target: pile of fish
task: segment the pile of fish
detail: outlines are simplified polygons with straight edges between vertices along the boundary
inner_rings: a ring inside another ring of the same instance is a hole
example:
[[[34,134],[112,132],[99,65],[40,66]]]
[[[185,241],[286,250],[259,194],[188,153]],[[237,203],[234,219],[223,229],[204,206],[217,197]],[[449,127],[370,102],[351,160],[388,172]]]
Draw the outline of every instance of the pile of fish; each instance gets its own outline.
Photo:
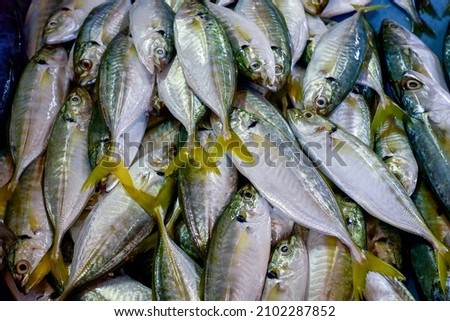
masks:
[[[0,118],[0,263],[5,281],[17,300],[446,300],[450,299],[450,95],[445,81],[450,79],[450,34],[446,36],[442,62],[420,38],[397,22],[385,19],[378,34],[365,16],[388,9],[369,1],[251,0],[221,0],[217,3],[197,0],[32,0],[24,19],[18,1],[1,0],[0,75],[1,95]],[[412,1],[394,1],[410,15],[416,32],[431,32]],[[436,14],[429,2],[423,1],[423,9]]]

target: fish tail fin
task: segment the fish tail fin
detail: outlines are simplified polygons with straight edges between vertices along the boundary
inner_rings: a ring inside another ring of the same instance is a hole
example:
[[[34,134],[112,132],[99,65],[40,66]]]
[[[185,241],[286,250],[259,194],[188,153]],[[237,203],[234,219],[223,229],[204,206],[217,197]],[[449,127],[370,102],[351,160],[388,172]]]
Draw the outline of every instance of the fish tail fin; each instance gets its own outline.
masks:
[[[448,274],[448,269],[450,266],[450,253],[448,250],[444,251],[440,251],[436,249],[435,248],[435,252],[438,269],[439,278],[441,287],[444,293],[446,292],[446,282]]]
[[[222,134],[218,137],[215,145],[217,153],[217,159],[222,158],[226,151],[230,151],[243,161],[247,163],[252,164],[254,160],[253,155],[249,151],[240,138],[237,134],[230,130],[226,135]]]
[[[166,176],[170,176],[177,168],[181,168],[186,166],[186,164],[192,165],[194,167],[203,169],[207,171],[212,171],[219,175],[220,175],[220,171],[217,166],[215,161],[211,161],[211,157],[210,157],[208,152],[203,149],[198,142],[192,142],[189,147],[185,146],[181,147],[179,151],[175,157],[171,162],[168,167],[165,173]]]
[[[359,300],[362,298],[365,286],[367,273],[370,271],[373,271],[386,276],[403,280],[406,278],[399,271],[390,265],[369,252],[363,250],[364,258],[360,263],[356,258],[352,257],[353,277],[353,284],[354,288],[355,300]]]
[[[82,188],[82,191],[95,186],[100,181],[106,177],[115,170],[115,169],[120,163],[105,154],[100,160],[89,176],[86,180]]]
[[[366,6],[362,5],[352,4],[353,8],[357,11],[362,13],[366,13],[370,12],[375,11],[389,7],[389,5],[376,5]]]
[[[27,293],[32,289],[38,284],[39,284],[44,277],[51,271],[52,267],[52,265],[51,254],[49,250],[42,258],[38,265],[36,267],[30,275],[27,280],[23,287],[24,288],[24,292]]]
[[[413,32],[419,36],[423,34],[425,34],[432,38],[436,38],[436,35],[430,26],[428,26],[428,24],[420,18],[418,21],[414,21],[412,26]]]
[[[375,132],[386,120],[388,118],[391,116],[401,120],[405,120],[408,116],[392,99],[386,96],[384,105],[380,104],[377,108],[371,125],[372,132]]]
[[[51,275],[53,276],[57,283],[62,290],[67,282],[69,276],[66,264],[64,262],[62,255],[57,256],[59,257],[53,258],[52,257]]]
[[[11,198],[13,193],[13,189],[10,189],[8,184],[0,188],[0,219],[5,217],[7,206],[8,203]]]

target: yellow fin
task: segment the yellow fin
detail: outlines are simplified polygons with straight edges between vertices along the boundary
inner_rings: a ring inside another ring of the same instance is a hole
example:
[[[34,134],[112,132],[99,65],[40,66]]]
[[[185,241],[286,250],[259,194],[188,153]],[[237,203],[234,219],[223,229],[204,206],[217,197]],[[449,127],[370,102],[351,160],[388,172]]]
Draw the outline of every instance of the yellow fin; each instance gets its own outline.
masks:
[[[48,251],[42,258],[38,265],[36,267],[30,275],[28,279],[26,284],[24,285],[24,289],[25,293],[27,293],[38,284],[39,284],[44,277],[51,271],[52,267],[52,263],[50,251]]]
[[[442,254],[435,249],[435,252],[438,269],[440,284],[442,289],[445,294],[446,290],[446,282],[448,274],[448,267],[450,267],[450,252],[446,252],[445,254]]]
[[[386,105],[378,105],[376,112],[372,121],[371,128],[372,132],[375,132],[386,120],[389,116],[393,116],[398,119],[404,121],[408,119],[409,117],[393,100],[386,96]]]
[[[189,164],[195,168],[199,168],[206,171],[212,171],[219,175],[220,175],[220,171],[217,166],[215,161],[211,161],[212,157],[210,157],[208,152],[206,152],[197,142],[193,143],[191,148],[184,146],[180,149],[178,153],[174,159],[169,165],[165,173],[166,176],[170,176],[177,168],[181,168]]]
[[[119,163],[106,155],[104,155],[100,160],[89,176],[86,180],[82,188],[82,192],[83,191],[90,187],[94,187],[99,181],[108,176],[108,174],[112,173]]]
[[[352,258],[353,272],[354,299],[357,300],[361,299],[365,288],[366,278],[368,272],[373,271],[389,277],[396,278],[402,280],[406,279],[405,278],[402,273],[390,265],[369,252],[367,251],[363,251],[365,258],[361,263],[354,258]]]
[[[1,220],[5,217],[7,205],[12,196],[13,192],[9,187],[10,185],[8,184],[0,188],[0,220]]]
[[[390,5],[378,5],[366,6],[354,4],[352,4],[353,7],[356,11],[365,13],[374,11],[387,8]]]
[[[51,273],[59,285],[63,288],[67,282],[68,278],[68,271],[63,259],[62,255],[59,255],[56,259],[52,259]]]
[[[223,134],[219,135],[215,145],[216,151],[216,156],[215,160],[222,158],[226,151],[230,151],[233,153],[243,161],[250,164],[253,164],[254,159],[252,154],[249,151],[237,134],[231,131],[228,134],[230,138],[226,138]]]

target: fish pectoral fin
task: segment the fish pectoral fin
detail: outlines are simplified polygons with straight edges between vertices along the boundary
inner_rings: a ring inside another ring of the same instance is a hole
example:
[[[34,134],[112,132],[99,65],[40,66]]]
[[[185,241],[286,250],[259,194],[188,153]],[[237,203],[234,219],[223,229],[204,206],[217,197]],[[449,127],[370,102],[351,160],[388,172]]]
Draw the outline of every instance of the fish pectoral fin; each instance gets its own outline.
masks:
[[[48,251],[42,258],[38,265],[36,267],[30,275],[28,279],[26,284],[24,286],[24,292],[27,293],[32,289],[38,284],[39,284],[44,277],[50,272],[52,268],[51,251]]]
[[[405,280],[405,278],[401,272],[400,272],[392,266],[380,259],[374,255],[367,251],[363,251],[365,258],[362,262],[358,262],[356,259],[352,257],[353,275],[354,299],[358,300],[362,298],[365,287],[367,273],[370,271],[373,271],[388,277],[395,278],[402,280]]]
[[[220,158],[224,155],[227,150],[234,154],[239,158],[246,163],[253,164],[254,159],[252,154],[250,152],[237,134],[231,131],[228,134],[229,137],[227,139],[222,133],[218,138],[215,145],[217,153],[217,157]]]

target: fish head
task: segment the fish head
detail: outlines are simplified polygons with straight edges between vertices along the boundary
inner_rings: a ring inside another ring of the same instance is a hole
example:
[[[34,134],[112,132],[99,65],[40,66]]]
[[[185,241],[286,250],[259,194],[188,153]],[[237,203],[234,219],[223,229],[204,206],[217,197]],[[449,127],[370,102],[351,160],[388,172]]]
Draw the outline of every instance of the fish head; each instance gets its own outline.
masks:
[[[326,116],[333,111],[340,102],[336,101],[336,97],[335,93],[339,92],[339,85],[337,81],[332,77],[321,77],[307,84],[303,89],[302,101],[305,108],[306,109],[312,110],[323,116]]]
[[[74,123],[78,125],[82,131],[86,131],[92,114],[93,104],[91,97],[88,91],[83,87],[76,87],[68,96],[64,105],[61,110],[64,119],[68,122]]]
[[[336,126],[330,121],[322,117],[313,111],[308,110],[290,109],[287,113],[288,121],[292,129],[300,142],[307,142],[315,140],[317,138],[319,138],[326,133],[334,132],[336,130]]]
[[[91,41],[80,44],[79,49],[74,54],[74,66],[75,80],[79,85],[84,86],[90,85],[95,83],[99,68],[102,56],[106,48],[94,41]]]
[[[305,11],[314,16],[316,16],[320,14],[328,4],[328,0],[302,0]]]
[[[62,67],[66,66],[68,62],[68,58],[67,51],[61,46],[55,46],[47,45],[42,48],[33,56],[32,61],[36,64],[40,66],[45,69],[53,67]]]
[[[55,44],[67,42],[75,39],[79,30],[81,26],[81,22],[76,11],[66,7],[64,7],[54,13],[48,20],[44,30],[43,39],[44,43],[49,44]]]
[[[266,199],[258,193],[258,191],[250,184],[246,184],[238,191],[233,200],[233,204],[230,206],[235,207],[233,219],[241,223],[252,224],[256,224],[270,219],[269,215],[270,213],[270,206]]]
[[[427,102],[430,103],[432,98],[430,94],[430,88],[426,82],[426,77],[414,71],[405,71],[401,79],[401,94],[403,105],[409,115],[413,117],[422,115],[426,110],[427,106]]]
[[[254,82],[259,85],[269,88],[275,85],[276,78],[275,77],[275,61],[271,51],[269,56],[265,58],[257,49],[250,45],[243,45],[240,49],[236,56],[236,61],[240,70],[243,71],[244,75],[246,76]]]
[[[401,25],[394,21],[389,19],[384,19],[382,23],[381,32],[384,46],[397,46],[406,44],[410,38],[411,34],[408,30]]]
[[[366,240],[366,227],[364,218],[362,210],[360,206],[354,201],[350,197],[336,193],[336,199],[338,203],[348,230],[355,241],[361,248],[365,248]]]
[[[280,279],[289,277],[295,273],[292,268],[292,264],[294,260],[298,257],[298,244],[297,238],[294,236],[288,239],[281,241],[276,247],[273,252],[271,260],[269,264],[268,269],[267,278],[271,278]]]
[[[272,46],[272,50],[275,60],[275,82],[273,86],[269,89],[273,91],[279,91],[286,83],[291,70],[291,59],[290,55],[282,50],[278,47]]]
[[[158,71],[162,71],[169,63],[172,59],[174,55],[174,39],[172,34],[170,34],[163,30],[156,30],[143,42],[144,60],[144,64],[148,70],[153,74],[155,66]]]

